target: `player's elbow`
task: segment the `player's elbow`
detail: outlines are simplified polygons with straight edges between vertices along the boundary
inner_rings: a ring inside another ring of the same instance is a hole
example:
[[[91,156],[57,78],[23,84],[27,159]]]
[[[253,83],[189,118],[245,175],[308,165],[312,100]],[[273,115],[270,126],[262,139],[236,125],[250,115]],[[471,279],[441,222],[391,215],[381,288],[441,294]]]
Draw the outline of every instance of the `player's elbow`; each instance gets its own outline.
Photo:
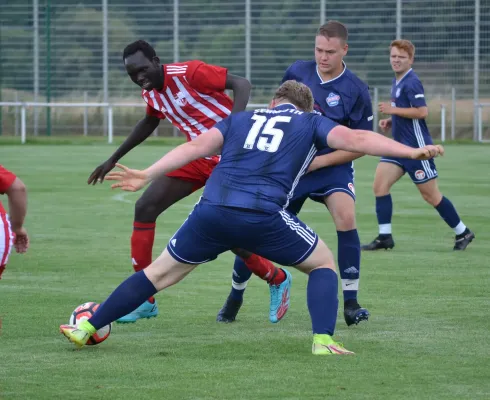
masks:
[[[27,191],[27,189],[23,181],[18,178],[15,179],[15,180],[9,188],[6,193],[8,196],[21,195],[26,195]]]
[[[330,132],[328,137],[327,142],[330,147],[335,149],[349,151],[354,152],[358,152],[358,148],[362,147],[362,143],[358,141],[362,141],[362,137],[356,131],[340,125],[338,125]]]
[[[428,107],[422,107],[418,108],[419,113],[418,118],[419,119],[426,119],[428,116]]]

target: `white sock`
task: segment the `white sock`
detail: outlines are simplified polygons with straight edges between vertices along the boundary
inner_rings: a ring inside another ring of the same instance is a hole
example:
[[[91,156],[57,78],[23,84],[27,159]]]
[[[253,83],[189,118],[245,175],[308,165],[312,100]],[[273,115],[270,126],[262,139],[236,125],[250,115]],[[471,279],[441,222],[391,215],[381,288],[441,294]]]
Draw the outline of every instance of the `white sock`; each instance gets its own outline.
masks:
[[[379,227],[379,234],[391,234],[392,232],[392,228],[391,223],[387,224],[380,224]]]
[[[453,232],[454,231],[456,235],[459,235],[463,233],[467,228],[465,225],[461,220],[457,226],[453,228]]]

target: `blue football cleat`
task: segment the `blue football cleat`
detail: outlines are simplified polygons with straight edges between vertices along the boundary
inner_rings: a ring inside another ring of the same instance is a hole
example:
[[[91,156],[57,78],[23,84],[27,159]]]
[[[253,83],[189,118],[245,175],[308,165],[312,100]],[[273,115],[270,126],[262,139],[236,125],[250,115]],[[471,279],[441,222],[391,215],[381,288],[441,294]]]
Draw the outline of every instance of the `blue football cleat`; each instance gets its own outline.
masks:
[[[269,285],[270,289],[270,311],[269,318],[270,322],[275,323],[279,322],[285,315],[289,308],[290,300],[290,292],[292,281],[292,276],[287,270],[283,269],[286,275],[286,280],[279,285]]]
[[[132,312],[120,318],[115,322],[122,323],[135,323],[138,319],[147,318],[147,319],[155,317],[158,315],[158,307],[156,301],[153,304],[147,301],[142,304],[136,309]]]

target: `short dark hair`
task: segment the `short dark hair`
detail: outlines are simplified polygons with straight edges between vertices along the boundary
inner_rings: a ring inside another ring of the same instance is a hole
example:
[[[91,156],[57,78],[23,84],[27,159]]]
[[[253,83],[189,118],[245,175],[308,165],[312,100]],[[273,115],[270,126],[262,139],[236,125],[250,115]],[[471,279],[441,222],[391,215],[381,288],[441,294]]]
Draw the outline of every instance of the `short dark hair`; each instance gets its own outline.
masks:
[[[348,31],[346,26],[340,22],[335,20],[330,20],[319,28],[317,32],[317,36],[323,36],[327,38],[333,38],[335,37],[347,42],[348,36]]]
[[[308,112],[312,112],[314,105],[314,101],[312,93],[308,86],[307,86],[302,83],[292,80],[288,80],[283,83],[276,91],[274,95],[274,99],[279,100],[285,100],[290,102],[301,110]]]
[[[129,56],[141,51],[145,56],[148,60],[152,61],[155,56],[156,58],[156,53],[153,47],[147,42],[143,40],[138,40],[133,42],[126,46],[123,52],[123,61]]]

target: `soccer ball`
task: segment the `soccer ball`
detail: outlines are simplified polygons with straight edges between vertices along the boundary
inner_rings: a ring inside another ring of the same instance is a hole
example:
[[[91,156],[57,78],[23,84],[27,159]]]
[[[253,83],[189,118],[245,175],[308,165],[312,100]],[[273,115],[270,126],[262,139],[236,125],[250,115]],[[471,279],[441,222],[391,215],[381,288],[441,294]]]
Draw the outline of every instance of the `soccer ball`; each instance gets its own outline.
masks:
[[[78,306],[73,312],[70,317],[69,324],[72,325],[78,326],[79,323],[90,318],[95,312],[99,306],[99,304],[94,302],[87,302]],[[101,343],[108,338],[111,332],[112,324],[109,324],[99,329],[96,333],[91,336],[86,344],[89,345],[96,345]]]

